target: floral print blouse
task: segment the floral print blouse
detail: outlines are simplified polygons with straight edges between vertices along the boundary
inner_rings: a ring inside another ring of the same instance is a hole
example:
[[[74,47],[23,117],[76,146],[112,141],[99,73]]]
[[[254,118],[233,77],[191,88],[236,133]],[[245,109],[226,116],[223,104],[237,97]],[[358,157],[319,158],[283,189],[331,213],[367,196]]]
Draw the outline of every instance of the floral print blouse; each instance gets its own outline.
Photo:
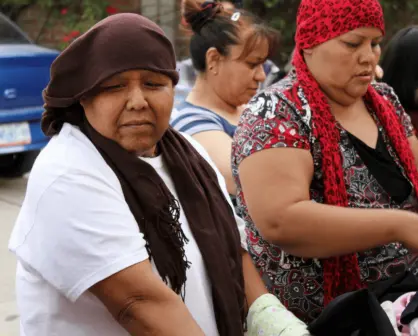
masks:
[[[310,189],[311,200],[324,203],[321,163],[321,151],[319,141],[313,137],[311,130],[311,110],[302,90],[297,83],[296,75],[293,71],[288,77],[254,97],[243,115],[234,137],[232,157],[232,165],[234,178],[237,185],[237,210],[246,223],[247,240],[249,251],[270,292],[278,297],[286,307],[305,322],[310,322],[318,316],[323,308],[323,274],[320,260],[299,258],[285,253],[279,246],[271,244],[261,237],[248,212],[238,173],[238,167],[245,158],[256,152],[269,148],[288,147],[310,150],[314,163],[314,174]],[[343,167],[350,207],[359,208],[390,208],[417,211],[416,198],[414,193],[401,204],[395,202],[372,175],[358,154],[347,133],[341,126],[337,126],[340,131],[340,147],[343,160]],[[385,246],[378,247],[358,254],[359,265],[363,282],[372,283],[387,279],[408,269],[418,274],[418,265],[417,256],[410,254],[402,244],[394,242]],[[373,84],[378,92],[394,104],[400,121],[408,137],[415,133],[409,117],[404,111],[392,89],[384,84]],[[397,156],[385,132],[374,112],[369,110],[375,120],[390,154],[406,178]]]

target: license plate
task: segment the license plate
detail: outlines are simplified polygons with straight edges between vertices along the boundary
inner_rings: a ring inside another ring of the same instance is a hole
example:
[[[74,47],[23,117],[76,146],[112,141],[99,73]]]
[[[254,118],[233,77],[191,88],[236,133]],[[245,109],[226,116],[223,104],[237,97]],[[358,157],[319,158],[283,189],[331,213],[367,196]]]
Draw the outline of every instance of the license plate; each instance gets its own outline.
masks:
[[[29,123],[25,122],[19,123],[12,123],[0,124],[0,147],[12,146],[16,146],[23,145],[31,143],[31,135],[30,130]]]

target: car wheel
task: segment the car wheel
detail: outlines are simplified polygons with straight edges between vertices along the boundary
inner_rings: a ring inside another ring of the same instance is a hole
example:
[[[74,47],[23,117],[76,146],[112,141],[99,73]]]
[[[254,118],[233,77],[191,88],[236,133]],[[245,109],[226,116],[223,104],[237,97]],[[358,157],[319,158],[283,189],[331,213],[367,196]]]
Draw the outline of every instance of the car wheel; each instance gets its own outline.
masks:
[[[14,154],[0,155],[0,176],[5,177],[21,177],[26,173],[30,171],[40,151],[26,151],[28,152],[18,153]]]

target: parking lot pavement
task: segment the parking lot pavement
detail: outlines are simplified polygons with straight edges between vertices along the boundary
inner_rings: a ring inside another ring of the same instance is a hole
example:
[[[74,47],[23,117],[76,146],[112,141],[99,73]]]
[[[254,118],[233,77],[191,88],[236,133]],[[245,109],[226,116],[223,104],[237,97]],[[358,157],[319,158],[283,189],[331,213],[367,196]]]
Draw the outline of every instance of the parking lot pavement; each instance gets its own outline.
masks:
[[[15,221],[24,198],[24,194],[26,189],[27,178],[20,179],[0,179],[0,263],[1,267],[0,286],[0,336],[19,336],[19,317],[16,304],[15,291],[15,274],[16,262],[14,257],[8,250],[8,241]]]

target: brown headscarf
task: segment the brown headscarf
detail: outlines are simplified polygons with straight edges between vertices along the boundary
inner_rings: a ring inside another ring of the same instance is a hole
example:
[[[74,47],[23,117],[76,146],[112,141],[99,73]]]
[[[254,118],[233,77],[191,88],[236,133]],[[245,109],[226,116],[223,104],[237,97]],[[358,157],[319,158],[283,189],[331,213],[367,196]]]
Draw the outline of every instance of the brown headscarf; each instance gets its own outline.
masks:
[[[99,134],[87,121],[79,101],[84,96],[93,92],[100,83],[112,75],[132,69],[143,69],[166,74],[177,84],[178,76],[173,47],[160,28],[148,19],[136,14],[117,14],[100,22],[69,46],[56,60],[52,66],[50,83],[44,92],[45,110],[41,126],[47,135],[55,135],[60,131],[64,122],[69,122],[79,127],[92,142],[118,177],[126,200],[147,242],[147,249],[164,281],[170,284],[174,291],[184,297],[186,286],[186,271],[189,266],[184,250],[184,245],[187,241],[179,222],[180,209],[179,204],[153,167],[124,149],[117,143]],[[219,186],[216,173],[187,140],[170,127],[157,145],[169,170],[192,232],[201,252],[211,282],[214,307],[218,330],[221,336],[242,336],[245,318],[244,305],[245,298],[239,234],[232,210]]]

